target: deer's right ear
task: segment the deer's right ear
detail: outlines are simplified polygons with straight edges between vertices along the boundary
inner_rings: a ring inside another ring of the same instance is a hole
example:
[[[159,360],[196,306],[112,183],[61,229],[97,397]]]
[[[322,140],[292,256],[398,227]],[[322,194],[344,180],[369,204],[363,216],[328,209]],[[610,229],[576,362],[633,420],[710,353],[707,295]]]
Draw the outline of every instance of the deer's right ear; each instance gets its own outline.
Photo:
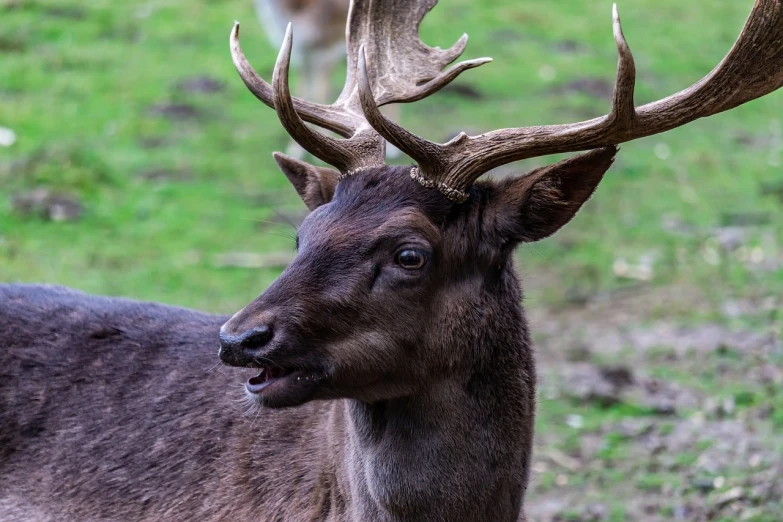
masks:
[[[279,152],[274,152],[273,156],[278,165],[294,187],[301,198],[311,211],[320,206],[329,203],[333,196],[338,181],[339,171],[330,168],[314,166]]]
[[[532,242],[548,237],[568,223],[592,194],[613,162],[617,151],[617,147],[606,147],[582,154],[534,171],[525,176],[510,178],[494,183],[494,190],[484,211],[486,225],[490,227],[503,243]]]

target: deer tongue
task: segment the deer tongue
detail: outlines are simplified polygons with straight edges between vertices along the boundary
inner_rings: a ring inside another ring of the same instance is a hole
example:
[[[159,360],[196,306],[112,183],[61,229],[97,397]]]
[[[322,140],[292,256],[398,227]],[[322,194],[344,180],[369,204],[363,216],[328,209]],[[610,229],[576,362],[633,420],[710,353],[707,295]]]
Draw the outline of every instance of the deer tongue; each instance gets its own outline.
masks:
[[[262,369],[260,373],[256,376],[248,379],[246,386],[251,393],[257,393],[264,389],[268,385],[274,381],[283,377],[289,373],[286,369],[268,367]]]

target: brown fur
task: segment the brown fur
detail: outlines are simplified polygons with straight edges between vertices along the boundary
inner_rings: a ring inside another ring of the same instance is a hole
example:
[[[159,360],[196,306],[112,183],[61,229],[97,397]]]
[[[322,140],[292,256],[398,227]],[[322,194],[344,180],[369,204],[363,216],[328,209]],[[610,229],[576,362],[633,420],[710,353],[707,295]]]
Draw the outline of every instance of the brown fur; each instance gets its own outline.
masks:
[[[312,210],[331,201],[338,181],[339,171],[326,167],[314,166],[281,153],[276,152],[272,155],[279,166],[302,199],[308,209]]]
[[[421,188],[402,167],[385,167],[357,174],[338,184],[331,200],[316,207],[299,229],[299,252],[295,260],[265,292],[222,326],[225,337],[270,324],[275,335],[261,347],[249,349],[223,344],[220,357],[236,365],[317,368],[318,385],[264,399],[281,410],[262,406],[245,418],[238,412],[239,378],[227,370],[214,371],[220,326],[226,318],[154,304],[90,296],[57,287],[0,285],[0,520],[41,521],[139,520],[338,521],[511,521],[520,519],[532,448],[535,401],[534,360],[511,255],[516,243],[544,237],[569,220],[590,195],[613,160],[614,148],[597,151],[519,179],[476,184],[467,203],[456,205],[434,190]],[[413,245],[428,253],[428,261],[420,271],[407,272],[393,261],[401,246]],[[325,193],[293,181],[301,194]],[[303,175],[310,184],[322,178]],[[301,180],[302,172],[285,174]]]
[[[346,21],[350,5],[349,0],[253,0],[256,4],[260,14],[273,16],[275,20],[262,20],[267,24],[275,24],[283,27],[291,21],[303,35],[301,44],[309,50],[316,50],[329,48],[344,43]],[[279,46],[279,41],[273,43]]]

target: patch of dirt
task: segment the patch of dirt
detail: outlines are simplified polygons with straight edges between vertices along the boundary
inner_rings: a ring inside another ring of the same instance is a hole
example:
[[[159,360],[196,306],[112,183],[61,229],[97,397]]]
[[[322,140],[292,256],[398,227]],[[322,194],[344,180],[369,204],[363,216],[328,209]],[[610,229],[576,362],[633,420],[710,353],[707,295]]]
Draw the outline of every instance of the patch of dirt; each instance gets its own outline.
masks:
[[[729,348],[743,354],[760,353],[780,347],[780,341],[773,333],[762,333],[751,331],[736,331],[718,324],[707,324],[690,327],[680,327],[663,321],[650,327],[636,328],[628,331],[626,340],[636,351],[645,352],[657,347],[672,347],[677,355],[683,355],[692,351],[703,354],[712,353]]]
[[[529,319],[536,338],[540,380],[539,394],[544,401],[566,399],[576,412],[565,417],[563,427],[552,427],[536,441],[531,488],[526,499],[530,522],[614,520],[622,513],[622,519],[653,521],[774,520],[783,508],[783,447],[769,418],[776,410],[775,395],[783,382],[783,368],[773,362],[783,357],[783,339],[775,329],[744,330],[713,322],[684,326],[674,323],[680,309],[712,309],[702,294],[686,287],[664,288],[647,287],[627,294],[609,294],[584,305],[550,310],[532,306]],[[592,413],[589,430],[579,412],[596,412],[595,406],[606,409],[606,419],[595,429],[596,413]],[[764,300],[744,300],[743,307],[775,307]],[[666,314],[654,314],[664,306]]]
[[[76,199],[66,194],[54,192],[44,188],[39,188],[31,191],[13,195],[11,202],[12,208],[17,214],[28,217],[37,216],[47,220],[56,222],[75,221],[81,217],[83,212],[83,205]]]
[[[596,402],[602,405],[607,406],[621,401],[624,391],[635,383],[633,374],[630,368],[624,366],[608,367],[595,365],[588,363],[580,363],[567,366],[559,372],[562,377],[562,382],[560,386],[566,396],[575,400],[583,402]]]
[[[679,357],[688,352],[707,353],[729,346],[741,352],[766,353],[781,346],[781,339],[770,333],[737,330],[721,324],[709,323],[693,326],[680,326],[674,321],[681,312],[703,312],[705,316],[715,311],[715,305],[707,301],[703,292],[682,285],[661,288],[638,286],[626,291],[596,295],[578,305],[547,309],[541,306],[529,306],[526,310],[541,362],[564,362],[575,353],[584,360],[587,354],[616,356],[626,351],[633,360],[644,360],[650,351],[667,346],[673,348],[674,356]],[[751,314],[757,308],[762,311],[776,305],[765,300],[742,300],[743,313]],[[648,318],[661,316],[663,312],[664,318],[651,323]],[[544,276],[536,275],[541,281]]]
[[[776,181],[767,183],[761,183],[760,188],[760,193],[764,195],[776,197],[783,205],[783,180]]]
[[[550,398],[563,396],[577,403],[592,403],[605,407],[620,403],[638,406],[651,414],[662,415],[672,415],[679,411],[687,411],[698,406],[701,396],[692,390],[657,378],[634,374],[630,367],[625,365],[605,366],[588,363],[562,364],[557,368],[545,368],[542,377],[542,392]]]
[[[30,0],[0,0],[0,6],[5,10],[29,9],[38,6],[37,2]]]
[[[769,212],[746,212],[742,213],[734,212],[723,212],[720,217],[721,222],[723,226],[741,226],[739,227],[766,225],[772,222],[772,218]]]
[[[0,35],[0,53],[20,53],[25,51],[27,46],[25,40],[21,38],[14,37],[7,35]]]
[[[112,185],[115,181],[112,170],[94,150],[83,148],[78,145],[58,144],[54,145],[44,145],[27,155],[13,161],[10,165],[9,174],[13,181],[30,189],[44,187],[49,187],[53,190],[62,190],[80,192],[86,187],[96,187],[100,185]],[[68,168],[69,176],[63,176],[63,167]]]
[[[141,137],[138,142],[140,147],[144,149],[152,149],[164,147],[169,144],[169,140],[164,137]]]
[[[570,40],[563,40],[555,43],[552,47],[555,51],[565,54],[579,54],[585,52],[586,48],[583,45],[576,41]]]
[[[199,109],[193,105],[185,103],[163,103],[154,105],[149,108],[149,112],[151,115],[164,117],[164,118],[176,121],[191,120],[201,115]]]
[[[193,77],[182,79],[175,85],[175,89],[182,92],[193,93],[215,93],[223,91],[225,87],[223,83],[217,80],[207,76],[193,76]]]
[[[75,5],[54,5],[44,7],[43,10],[44,14],[51,17],[56,18],[72,20],[81,20],[85,18],[86,14],[84,9]]]

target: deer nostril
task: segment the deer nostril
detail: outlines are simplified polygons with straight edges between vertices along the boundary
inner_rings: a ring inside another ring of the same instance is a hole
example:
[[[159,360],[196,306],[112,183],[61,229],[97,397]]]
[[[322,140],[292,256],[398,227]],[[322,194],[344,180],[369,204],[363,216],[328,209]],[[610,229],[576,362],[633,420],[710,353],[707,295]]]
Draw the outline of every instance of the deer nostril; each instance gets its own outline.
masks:
[[[268,325],[264,325],[245,332],[241,337],[240,344],[243,348],[252,349],[259,348],[267,344],[272,337],[272,330]]]
[[[267,344],[271,340],[273,333],[271,327],[267,325],[264,325],[248,330],[239,335],[232,335],[222,332],[220,334],[220,342],[222,350],[231,349],[229,350],[245,349],[250,350],[260,348]]]

